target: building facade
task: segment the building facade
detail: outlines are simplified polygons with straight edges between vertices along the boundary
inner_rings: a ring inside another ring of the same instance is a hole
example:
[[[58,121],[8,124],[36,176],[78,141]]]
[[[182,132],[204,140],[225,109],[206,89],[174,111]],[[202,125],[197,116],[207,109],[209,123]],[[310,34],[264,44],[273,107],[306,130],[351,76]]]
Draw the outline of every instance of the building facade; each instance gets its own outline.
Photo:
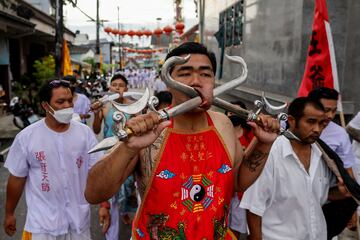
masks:
[[[310,37],[312,30],[312,24],[314,12],[314,0],[295,0],[291,1],[277,0],[229,0],[225,1],[207,0],[205,7],[204,36],[204,43],[217,54],[218,65],[217,74],[220,83],[236,77],[239,73],[239,67],[228,63],[223,54],[243,56],[248,66],[248,77],[246,83],[229,93],[227,97],[231,100],[240,98],[251,102],[261,96],[261,91],[265,91],[267,96],[276,102],[288,102],[296,96],[303,76]],[[360,19],[360,2],[356,0],[345,0],[341,1],[327,0],[328,12],[333,35],[338,71],[340,88],[343,100],[345,114],[353,114],[360,110],[360,96],[357,92],[360,87],[360,45],[357,44],[360,37],[360,28],[356,27]]]
[[[12,94],[11,89],[12,81],[17,81],[26,73],[31,74],[34,70],[33,65],[35,61],[40,59],[45,56],[55,53],[55,18],[27,2],[22,0],[4,0],[0,2],[0,83],[5,91],[5,100],[8,104]],[[64,34],[64,39],[70,42],[74,41],[75,34],[66,28]]]

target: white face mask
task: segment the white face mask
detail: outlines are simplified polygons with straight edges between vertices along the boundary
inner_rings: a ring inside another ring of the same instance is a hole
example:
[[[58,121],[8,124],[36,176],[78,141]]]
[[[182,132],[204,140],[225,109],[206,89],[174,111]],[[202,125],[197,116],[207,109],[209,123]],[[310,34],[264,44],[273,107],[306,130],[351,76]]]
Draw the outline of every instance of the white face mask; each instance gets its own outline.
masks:
[[[55,112],[53,113],[49,112],[59,123],[68,124],[69,124],[71,119],[72,119],[73,115],[74,112],[72,107],[59,110],[55,111],[49,104],[49,107]]]

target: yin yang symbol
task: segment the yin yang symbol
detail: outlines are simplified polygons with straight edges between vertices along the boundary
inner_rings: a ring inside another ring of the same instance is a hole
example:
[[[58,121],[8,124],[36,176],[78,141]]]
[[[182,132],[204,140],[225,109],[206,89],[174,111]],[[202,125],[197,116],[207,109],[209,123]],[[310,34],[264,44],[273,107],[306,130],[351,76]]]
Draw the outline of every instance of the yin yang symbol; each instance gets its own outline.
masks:
[[[198,184],[197,184],[193,186],[192,187],[190,191],[190,197],[193,201],[198,202],[200,202],[205,196],[205,191],[204,187]]]

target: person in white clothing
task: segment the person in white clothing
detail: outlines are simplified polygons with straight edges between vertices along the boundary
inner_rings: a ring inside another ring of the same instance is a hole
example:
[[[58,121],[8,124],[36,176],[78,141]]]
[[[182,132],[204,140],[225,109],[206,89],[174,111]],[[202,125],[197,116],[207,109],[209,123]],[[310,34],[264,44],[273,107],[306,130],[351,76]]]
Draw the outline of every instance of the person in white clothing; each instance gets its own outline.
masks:
[[[71,120],[73,112],[73,97],[67,81],[61,80],[53,80],[42,87],[39,94],[42,106],[46,112],[46,117],[21,131],[16,137],[11,147],[4,166],[10,171],[7,186],[4,229],[10,237],[16,233],[16,219],[14,213],[18,202],[25,188],[27,211],[26,221],[23,234],[23,239],[83,239],[90,240],[90,206],[84,197],[84,191],[89,170],[97,161],[101,157],[101,153],[89,155],[88,151],[98,143],[91,129],[82,123]]]
[[[165,83],[161,80],[160,76],[157,76],[155,81],[154,84],[153,88],[154,92],[154,96],[155,95],[159,92],[168,90],[167,89],[167,87]]]
[[[356,116],[349,122],[346,128],[347,133],[350,135],[353,140],[352,145],[352,150],[355,156],[355,164],[353,167],[354,175],[358,183],[360,183],[360,112],[358,112]],[[360,207],[358,207],[357,210],[357,214],[356,221],[357,229],[358,239],[360,239]]]
[[[343,162],[345,167],[350,175],[353,176],[352,167],[355,163],[355,157],[352,151],[350,139],[344,128],[340,126],[333,122],[337,111],[337,106],[339,94],[335,89],[325,88],[327,87],[321,87],[311,91],[308,96],[314,100],[320,102],[324,107],[326,116],[325,127],[320,137],[331,149],[337,153]]]
[[[257,180],[244,194],[240,206],[248,210],[248,224],[250,232],[250,239],[287,240],[291,239],[314,240],[327,240],[326,222],[321,207],[327,200],[330,182],[333,175],[322,159],[322,153],[315,143],[324,127],[325,113],[323,106],[318,102],[306,97],[302,97],[294,100],[288,108],[290,131],[301,140],[288,140],[285,136],[280,136],[273,144],[263,171]],[[343,190],[342,178],[338,186]]]
[[[325,87],[320,87],[309,92],[308,97],[316,101],[318,101],[324,106],[326,118],[325,123],[325,127],[320,136],[320,139],[326,143],[341,159],[344,167],[352,178],[354,178],[353,167],[355,164],[355,157],[352,151],[350,139],[344,128],[333,122],[336,114],[339,95],[337,90]],[[331,237],[340,234],[347,226],[352,229],[355,224],[350,222],[351,218],[351,214],[355,214],[357,205],[355,201],[351,198],[345,199],[338,199],[336,195],[330,193],[329,199],[330,201],[323,206],[323,210],[327,224],[328,238],[331,239]],[[331,186],[330,192],[333,192],[332,188],[337,186]],[[340,211],[336,210],[340,208],[342,209]],[[340,236],[338,240],[342,239]]]
[[[74,114],[78,115],[78,117],[82,123],[86,124],[86,119],[90,118],[91,116],[89,112],[90,108],[91,102],[87,96],[83,94],[79,93],[75,91],[77,86],[76,80],[75,76],[68,75],[63,78],[64,80],[68,80],[70,83],[70,88],[72,92],[73,98],[74,108],[73,106],[74,112]]]

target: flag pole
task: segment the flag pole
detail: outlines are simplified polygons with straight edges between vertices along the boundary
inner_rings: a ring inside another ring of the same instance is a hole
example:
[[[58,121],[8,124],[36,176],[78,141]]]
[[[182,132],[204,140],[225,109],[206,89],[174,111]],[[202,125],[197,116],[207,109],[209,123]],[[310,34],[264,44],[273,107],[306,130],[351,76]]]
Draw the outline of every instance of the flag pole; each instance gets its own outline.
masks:
[[[341,126],[345,128],[346,124],[343,109],[342,101],[338,77],[337,66],[335,54],[333,39],[332,37],[330,25],[328,21],[324,20],[329,49],[331,67],[332,71],[333,81],[334,85],[334,89],[338,91],[339,93],[339,97],[337,107],[339,113]]]

